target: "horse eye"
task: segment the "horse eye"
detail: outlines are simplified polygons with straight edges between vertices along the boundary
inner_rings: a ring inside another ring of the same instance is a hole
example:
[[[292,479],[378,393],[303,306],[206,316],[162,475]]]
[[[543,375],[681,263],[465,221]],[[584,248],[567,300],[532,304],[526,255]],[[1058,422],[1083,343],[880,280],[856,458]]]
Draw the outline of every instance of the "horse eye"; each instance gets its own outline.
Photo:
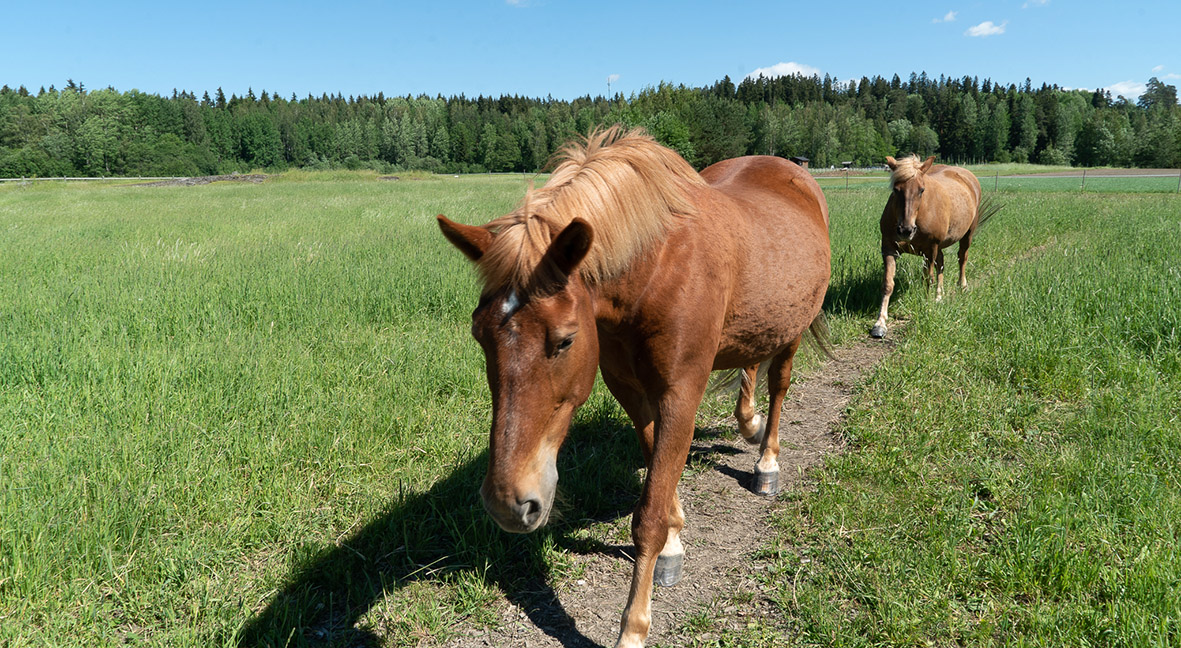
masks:
[[[925,191],[925,188],[920,188],[918,192],[920,194],[918,195],[922,195]]]
[[[559,342],[555,347],[555,354],[560,353],[570,348],[572,344],[574,339],[574,335],[570,335]]]

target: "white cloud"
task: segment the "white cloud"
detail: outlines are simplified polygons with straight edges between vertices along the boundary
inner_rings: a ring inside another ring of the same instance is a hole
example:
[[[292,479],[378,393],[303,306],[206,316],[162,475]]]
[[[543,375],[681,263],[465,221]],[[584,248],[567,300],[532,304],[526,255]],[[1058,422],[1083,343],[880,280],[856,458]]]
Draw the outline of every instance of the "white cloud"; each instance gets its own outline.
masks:
[[[784,76],[800,75],[806,77],[818,76],[821,72],[819,69],[808,65],[794,62],[781,62],[769,67],[759,68],[750,73],[745,77],[753,79],[762,76],[769,79]]]
[[[1113,95],[1126,97],[1130,100],[1134,100],[1146,91],[1146,84],[1129,80],[1112,84],[1102,89],[1109,91]]]
[[[933,23],[950,22],[954,22],[956,18],[957,12],[955,11],[950,11],[941,18],[936,18],[932,20]]]
[[[607,76],[607,79],[608,83],[613,83],[619,80],[620,76],[619,74],[611,74]]]
[[[518,7],[525,7],[529,6],[530,0],[505,0],[507,5]]]
[[[1181,79],[1181,74],[1173,73],[1169,73],[1162,76],[1160,80],[1177,80]]]
[[[1006,20],[999,25],[995,24],[991,21],[986,21],[972,27],[965,31],[965,35],[972,37],[985,37],[995,35],[1003,34],[1005,30],[1008,21]]]
[[[1151,71],[1155,73],[1155,72],[1159,72],[1163,70],[1164,66],[1162,65],[1158,65],[1153,67]]]
[[[1031,7],[1039,6],[1043,6],[1049,3],[1050,0],[1027,0],[1022,7],[1024,9]]]

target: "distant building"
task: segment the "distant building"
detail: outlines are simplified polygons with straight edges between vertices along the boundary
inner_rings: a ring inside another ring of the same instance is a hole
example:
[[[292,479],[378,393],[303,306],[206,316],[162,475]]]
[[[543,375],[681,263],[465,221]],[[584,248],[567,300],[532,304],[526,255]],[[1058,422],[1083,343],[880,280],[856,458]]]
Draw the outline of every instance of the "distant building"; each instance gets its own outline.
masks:
[[[809,167],[809,158],[801,156],[794,156],[787,159],[806,169]]]

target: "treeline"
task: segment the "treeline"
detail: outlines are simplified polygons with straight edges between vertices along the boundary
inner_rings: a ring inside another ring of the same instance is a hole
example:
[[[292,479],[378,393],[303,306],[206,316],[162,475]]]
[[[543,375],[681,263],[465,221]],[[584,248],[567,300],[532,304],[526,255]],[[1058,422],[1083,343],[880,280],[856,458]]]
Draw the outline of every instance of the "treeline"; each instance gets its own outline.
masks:
[[[91,92],[71,79],[63,89],[0,88],[0,177],[63,176],[195,176],[257,169],[328,168],[418,169],[443,172],[536,171],[562,144],[602,123],[640,124],[699,168],[721,159],[750,153],[808,157],[814,166],[880,164],[886,155],[938,155],[942,161],[1034,162],[1059,165],[1181,167],[1181,115],[1175,87],[1153,78],[1136,104],[1102,91],[1065,90],[1056,86],[1005,85],[972,77],[932,79],[923,73],[903,79],[865,78],[852,82],[801,76],[747,79],[736,85],[728,77],[707,88],[662,84],[626,98],[583,97],[572,101],[518,97],[344,97],[340,95],[286,99],[267,91],[226,98],[219,88],[213,96],[174,91],[171,97],[108,88]]]

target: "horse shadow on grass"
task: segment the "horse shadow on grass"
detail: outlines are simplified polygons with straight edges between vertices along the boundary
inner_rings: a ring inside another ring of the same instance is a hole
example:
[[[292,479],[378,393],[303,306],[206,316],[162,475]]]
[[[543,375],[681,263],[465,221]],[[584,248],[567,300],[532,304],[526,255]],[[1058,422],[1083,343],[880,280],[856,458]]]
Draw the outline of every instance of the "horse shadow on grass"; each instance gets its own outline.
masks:
[[[577,531],[597,522],[614,520],[630,514],[641,488],[638,470],[643,465],[633,429],[626,417],[593,413],[574,424],[559,459],[560,499],[555,505],[559,519],[531,535],[512,535],[500,531],[484,512],[477,493],[487,465],[487,451],[460,466],[424,493],[398,496],[379,517],[351,535],[314,551],[296,565],[287,583],[272,597],[264,609],[246,623],[236,637],[239,648],[282,646],[378,646],[384,640],[361,619],[387,595],[417,582],[453,583],[471,577],[497,587],[541,629],[568,648],[599,645],[579,632],[550,585],[552,568],[547,564],[547,544],[578,553],[622,554],[628,547],[611,547],[578,539]],[[577,511],[577,519],[560,519],[563,507]]]

